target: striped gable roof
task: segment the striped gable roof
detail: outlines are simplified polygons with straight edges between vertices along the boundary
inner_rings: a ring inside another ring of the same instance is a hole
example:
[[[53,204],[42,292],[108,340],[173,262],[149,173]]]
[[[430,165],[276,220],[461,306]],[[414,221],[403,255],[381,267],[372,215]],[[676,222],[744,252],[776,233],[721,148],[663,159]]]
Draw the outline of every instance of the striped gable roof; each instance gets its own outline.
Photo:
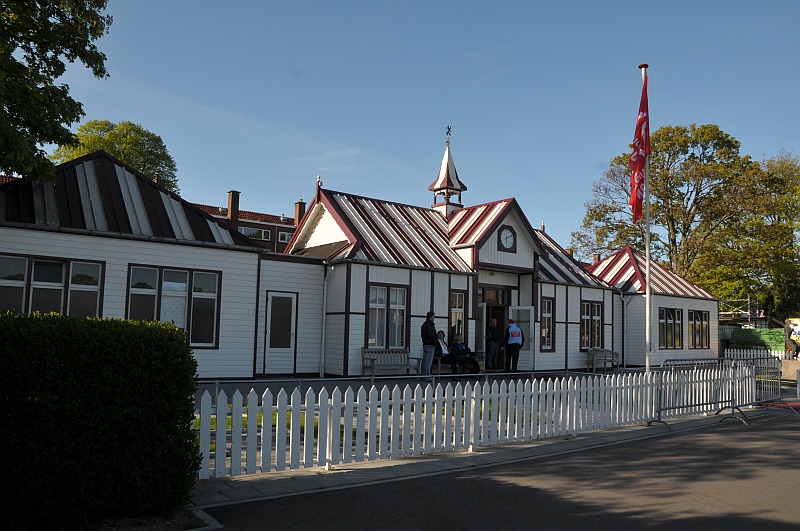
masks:
[[[646,258],[641,254],[627,246],[590,267],[591,272],[613,286],[627,292],[642,293],[646,291],[645,275],[646,267]],[[716,298],[703,289],[684,279],[656,262],[651,261],[650,267],[651,287],[652,293],[664,295],[675,295],[696,298],[717,300]]]
[[[591,273],[579,262],[542,230],[534,230],[535,235],[544,251],[540,257],[538,279],[542,281],[565,283],[590,287],[609,288],[607,284]]]
[[[331,241],[318,241],[314,247],[304,248],[304,231],[297,232],[287,248],[287,253],[321,256],[330,259],[354,259],[406,266],[469,272],[469,268],[449,245],[447,222],[439,213],[429,208],[424,208],[348,194],[319,188],[317,197],[309,209],[310,215],[317,218],[330,214],[340,230]],[[319,204],[324,207],[324,214],[320,214]],[[346,241],[339,240],[342,233],[346,236]]]
[[[251,240],[205,213],[104,152],[99,151],[57,166],[55,170],[55,180],[51,183],[31,182],[20,179],[0,186],[0,222],[14,222],[56,229],[70,229],[171,240],[229,245],[253,246]]]
[[[453,213],[448,221],[449,239],[450,246],[456,248],[475,245],[499,225],[510,209],[516,202],[511,198],[488,203],[459,209]]]

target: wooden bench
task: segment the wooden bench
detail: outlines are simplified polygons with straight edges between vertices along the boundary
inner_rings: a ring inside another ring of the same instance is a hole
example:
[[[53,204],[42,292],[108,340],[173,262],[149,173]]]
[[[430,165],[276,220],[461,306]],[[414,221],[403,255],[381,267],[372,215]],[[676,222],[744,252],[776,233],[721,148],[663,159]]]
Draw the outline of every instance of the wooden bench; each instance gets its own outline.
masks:
[[[620,354],[609,349],[599,348],[590,348],[587,352],[587,368],[591,368],[592,372],[596,372],[597,363],[601,363],[604,371],[609,363],[612,370],[620,368]]]
[[[362,377],[369,371],[371,384],[374,380],[376,370],[387,369],[405,369],[407,374],[413,370],[415,374],[419,374],[419,367],[421,358],[411,356],[409,349],[388,349],[362,348]]]

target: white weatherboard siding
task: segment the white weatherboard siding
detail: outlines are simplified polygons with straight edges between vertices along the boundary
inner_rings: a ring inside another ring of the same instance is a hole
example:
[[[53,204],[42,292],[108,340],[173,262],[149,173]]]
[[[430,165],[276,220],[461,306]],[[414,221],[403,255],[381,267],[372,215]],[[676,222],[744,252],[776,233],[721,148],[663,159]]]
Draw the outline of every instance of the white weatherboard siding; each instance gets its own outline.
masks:
[[[347,375],[357,375],[361,374],[362,364],[362,359],[361,355],[363,347],[365,343],[366,323],[366,314],[350,314],[350,330],[349,342],[346,348],[349,354],[348,361],[348,370]]]
[[[334,267],[328,267],[327,285],[327,292],[326,311],[328,314],[345,312],[346,308],[345,306],[347,291],[347,269],[345,265],[338,265]]]
[[[369,271],[369,282],[374,283],[389,284],[401,286],[407,285],[409,283],[410,275],[410,270],[404,268],[376,266],[370,266]]]
[[[264,358],[266,351],[266,329],[267,293],[281,293],[296,295],[296,333],[293,353],[281,359],[266,359],[267,374],[318,373],[320,369],[322,338],[322,312],[324,269],[322,264],[267,259],[262,260],[258,320],[256,373],[262,373],[264,366]]]
[[[349,240],[341,229],[333,216],[322,207],[318,206],[323,211],[318,220],[313,232],[311,233],[305,246],[310,247],[336,242]]]
[[[411,316],[426,315],[430,309],[430,299],[432,276],[429,271],[416,270],[412,270],[411,275],[412,292],[411,301]],[[412,329],[411,335],[412,345],[414,340],[415,336],[419,336],[418,330],[417,333]]]
[[[534,263],[534,243],[526,226],[520,222],[516,215],[510,215],[503,220],[502,225],[512,227],[516,235],[517,240],[516,245],[516,252],[505,252],[498,250],[498,240],[497,231],[494,231],[479,249],[478,254],[478,260],[482,263],[488,263],[514,267],[527,268],[533,269]]]
[[[192,348],[198,363],[198,377],[252,377],[253,355],[253,329],[256,314],[255,296],[258,257],[256,253],[213,248],[126,239],[24,229],[2,228],[2,252],[45,258],[100,261],[104,264],[102,317],[124,318],[129,264],[219,271],[221,275],[219,349]]]
[[[351,312],[364,314],[367,310],[368,301],[367,280],[368,269],[366,265],[353,263],[351,266],[349,290],[349,306],[348,311]]]
[[[325,374],[342,375],[343,373],[344,336],[345,328],[344,329],[345,317],[342,313],[330,314],[326,316],[325,344]]]
[[[652,350],[650,356],[651,367],[658,367],[667,359],[702,359],[718,357],[719,351],[718,306],[716,300],[700,299],[652,294],[651,335]],[[642,366],[646,365],[645,348],[645,319],[646,311],[644,295],[634,295],[626,310],[626,341],[625,348],[627,365]],[[673,308],[682,310],[682,349],[659,349],[659,308]],[[697,349],[689,348],[688,310],[705,311],[709,312],[709,329],[710,349]]]

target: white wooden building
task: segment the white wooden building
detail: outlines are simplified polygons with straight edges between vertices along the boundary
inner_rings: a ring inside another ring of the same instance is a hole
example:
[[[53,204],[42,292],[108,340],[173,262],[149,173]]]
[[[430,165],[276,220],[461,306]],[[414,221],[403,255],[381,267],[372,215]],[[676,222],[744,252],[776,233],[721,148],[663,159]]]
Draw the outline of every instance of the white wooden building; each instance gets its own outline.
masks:
[[[171,321],[185,331],[198,363],[199,378],[247,378],[263,374],[288,374],[319,371],[318,354],[321,342],[321,302],[323,267],[319,261],[262,252],[251,240],[100,151],[58,166],[53,184],[31,183],[17,179],[0,186],[0,311],[55,312],[67,315]],[[297,309],[300,300],[304,304],[303,311]]]
[[[464,207],[461,195],[468,189],[458,176],[448,141],[438,174],[428,189],[433,193],[433,205],[419,207],[329,190],[320,183],[284,254],[269,252],[229,224],[168,191],[101,151],[58,166],[53,184],[31,183],[15,178],[0,186],[0,311],[53,311],[68,315],[172,321],[185,331],[198,363],[200,379],[231,379],[290,376],[351,376],[360,374],[363,348],[398,348],[421,357],[420,327],[430,309],[436,313],[436,325],[451,339],[461,333],[472,350],[484,352],[486,323],[494,317],[502,328],[511,317],[523,328],[526,340],[517,366],[520,371],[556,371],[587,368],[587,350],[596,346],[620,352],[627,365],[644,365],[640,257],[626,249],[588,270],[541,229],[534,229],[513,197]],[[665,331],[654,339],[668,345],[653,358],[716,356],[718,336],[716,299],[660,267],[654,281],[654,330]]]
[[[668,359],[699,359],[719,356],[719,300],[704,290],[668,270],[651,259],[650,270],[651,302],[650,323],[651,329],[650,366],[658,366]],[[630,366],[644,366],[646,362],[646,258],[628,246],[600,261],[592,265],[589,270],[619,291],[624,302],[623,350],[625,363]]]
[[[473,351],[484,351],[485,331],[489,319],[496,318],[502,329],[510,317],[522,327],[526,338],[517,368],[522,371],[575,369],[587,367],[586,351],[591,347],[620,348],[622,343],[622,304],[614,289],[591,274],[541,230],[534,230],[513,197],[464,208],[461,195],[467,188],[457,175],[448,141],[438,175],[428,189],[434,193],[434,203],[429,209],[324,189],[319,182],[315,195],[286,252],[324,259],[328,267],[326,316],[325,373],[352,375],[360,371],[361,350],[366,347],[407,349],[421,358],[420,327],[429,309],[435,311],[437,328],[444,331],[451,342],[455,334],[462,334]]]

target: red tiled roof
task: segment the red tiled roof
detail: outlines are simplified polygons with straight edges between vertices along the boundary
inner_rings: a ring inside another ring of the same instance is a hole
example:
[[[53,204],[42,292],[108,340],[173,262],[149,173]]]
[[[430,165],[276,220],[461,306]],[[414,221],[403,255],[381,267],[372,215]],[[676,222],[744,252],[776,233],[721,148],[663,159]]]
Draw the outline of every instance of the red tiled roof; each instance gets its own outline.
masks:
[[[239,220],[245,220],[271,223],[289,226],[294,226],[294,219],[290,217],[280,216],[243,210],[239,210]],[[227,217],[227,209],[224,207],[214,206],[196,203],[192,204],[209,215],[220,217]]]

